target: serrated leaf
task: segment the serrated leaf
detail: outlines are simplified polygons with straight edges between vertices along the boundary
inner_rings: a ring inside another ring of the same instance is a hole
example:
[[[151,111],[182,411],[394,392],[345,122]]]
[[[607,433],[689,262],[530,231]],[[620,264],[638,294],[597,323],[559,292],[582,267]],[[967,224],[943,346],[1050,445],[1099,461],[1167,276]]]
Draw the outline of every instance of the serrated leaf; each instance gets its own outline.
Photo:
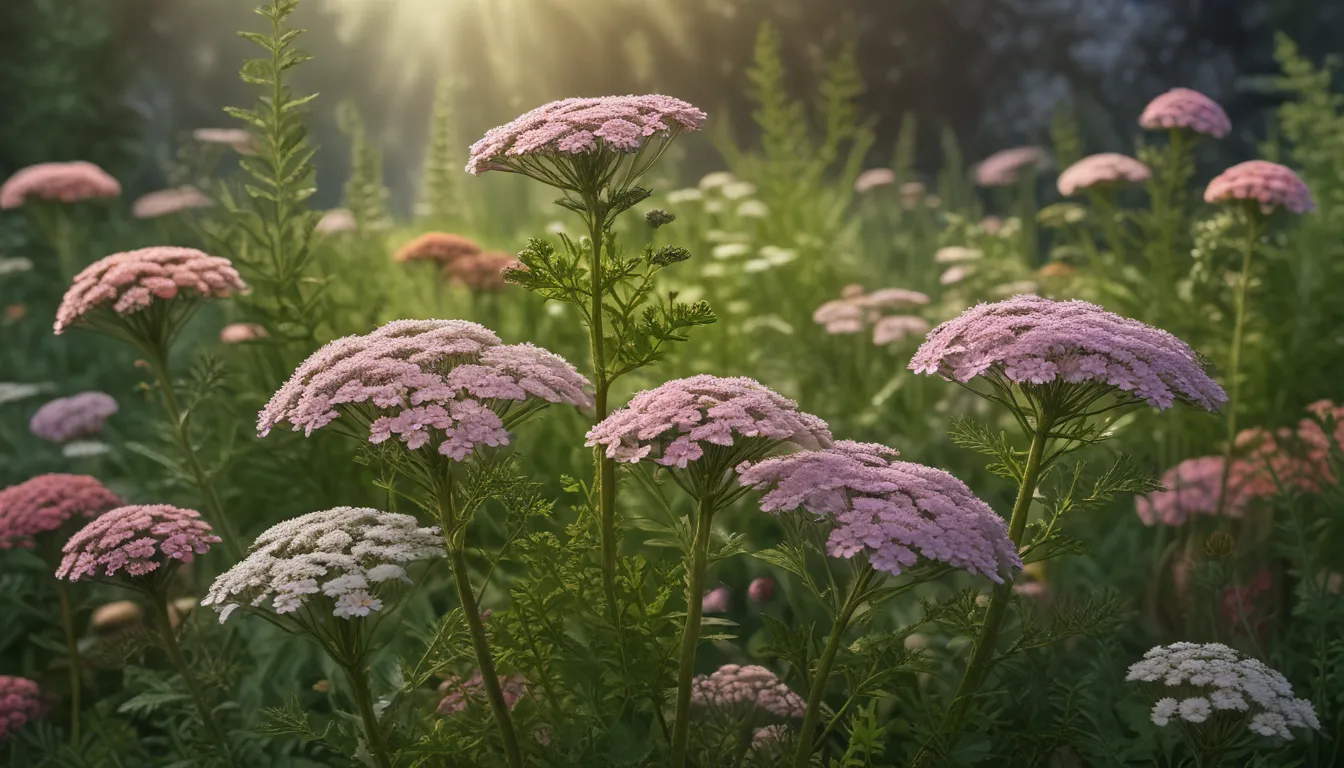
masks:
[[[148,715],[168,704],[186,701],[189,696],[184,693],[164,691],[146,691],[138,694],[124,702],[117,708],[117,712],[124,714]]]

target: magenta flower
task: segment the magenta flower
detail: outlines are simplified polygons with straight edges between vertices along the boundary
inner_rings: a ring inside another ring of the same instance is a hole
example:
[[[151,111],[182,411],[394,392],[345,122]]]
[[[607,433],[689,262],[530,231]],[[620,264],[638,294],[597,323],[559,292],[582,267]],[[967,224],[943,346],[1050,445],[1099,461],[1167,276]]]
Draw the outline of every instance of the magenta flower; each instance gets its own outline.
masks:
[[[593,98],[571,98],[546,104],[520,116],[509,123],[492,129],[470,148],[466,171],[476,176],[492,169],[532,174],[530,164],[538,158],[581,155],[603,150],[625,153],[639,151],[650,138],[669,140],[681,132],[698,130],[706,118],[705,113],[686,102],[663,95],[633,95]]]
[[[1029,386],[1055,383],[1100,385],[1118,391],[1163,409],[1182,399],[1212,412],[1228,399],[1224,390],[1208,376],[1193,350],[1171,334],[1082,301],[1056,301],[1032,295],[1020,295],[1004,301],[974,306],[958,317],[933,329],[908,366],[920,374],[937,374],[964,383],[980,375],[998,383]]]
[[[50,401],[41,406],[30,419],[29,428],[34,435],[55,443],[64,443],[74,439],[99,434],[110,417],[118,412],[119,406],[111,396],[101,392],[89,391]]]
[[[605,446],[608,458],[633,463],[648,457],[665,466],[684,468],[716,448],[731,448],[739,438],[770,443],[791,442],[804,447],[821,447],[831,443],[830,430],[820,418],[798,411],[797,404],[751,379],[698,375],[689,378],[672,380],[656,388],[637,393],[627,405],[593,427],[587,434],[587,447]]]
[[[1035,170],[1045,165],[1049,159],[1044,149],[1033,146],[1026,146],[1002,150],[993,154],[981,162],[977,167],[975,173],[976,183],[983,187],[1004,187],[1016,184],[1024,172]]]
[[[483,679],[478,670],[467,680],[454,676],[445,679],[437,689],[443,697],[436,709],[435,714],[442,716],[451,716],[466,710],[474,702],[479,702],[485,698]],[[498,678],[507,708],[512,710],[527,693],[527,680],[521,675],[502,675]]]
[[[755,579],[749,584],[748,591],[748,597],[751,602],[757,604],[764,604],[770,602],[774,597],[776,590],[776,583],[772,578],[763,576]]]
[[[1204,197],[1206,203],[1215,204],[1247,200],[1259,203],[1261,211],[1265,214],[1269,214],[1280,208],[1295,214],[1302,214],[1317,209],[1309,189],[1299,176],[1290,169],[1279,164],[1260,160],[1251,160],[1231,167],[1212,180],[1206,189]]]
[[[0,549],[35,547],[35,537],[45,533],[57,531],[69,521],[93,518],[121,505],[123,501],[94,478],[86,475],[43,474],[0,491]]]
[[[710,675],[697,675],[692,683],[691,697],[694,705],[734,719],[752,713],[786,719],[797,719],[803,716],[806,705],[802,698],[790,689],[771,671],[761,666],[726,664]]]
[[[6,675],[0,675],[0,742],[5,741],[29,721],[43,714],[45,707],[42,694],[37,684],[33,681],[25,678]]]
[[[801,508],[833,524],[826,548],[830,556],[846,558],[865,552],[873,569],[897,576],[917,563],[921,557],[985,576],[1000,584],[1004,574],[1023,567],[1003,520],[962,482],[942,470],[893,459],[897,452],[882,445],[839,441],[828,449],[800,452],[766,459],[755,465],[739,468],[740,483],[764,492],[759,507],[772,514]]]
[[[898,315],[881,318],[873,325],[873,345],[882,346],[898,343],[912,336],[921,336],[927,333],[930,327],[929,323],[921,317],[909,315]]]
[[[131,577],[141,576],[177,562],[190,563],[196,555],[208,552],[211,545],[222,541],[196,511],[165,505],[131,505],[113,509],[94,519],[74,534],[63,547],[64,557],[56,573],[57,578],[75,581],[87,577],[111,577],[121,570]]]
[[[220,330],[220,342],[227,344],[239,344],[267,338],[269,334],[264,326],[254,323],[231,323]]]
[[[258,416],[258,434],[264,437],[277,424],[286,423],[308,435],[346,414],[366,429],[370,443],[381,443],[395,436],[411,451],[427,446],[459,462],[479,446],[500,446],[509,442],[507,427],[546,404],[563,403],[582,408],[592,406],[588,381],[562,358],[531,344],[504,345],[493,332],[475,323],[459,320],[403,320],[390,323],[367,335],[344,337],[324,346],[304,361]]]
[[[145,309],[157,301],[231,296],[248,288],[228,259],[208,255],[196,249],[166,246],[159,246],[115,254],[101,259],[80,272],[66,293],[58,309],[54,329],[57,336],[72,326],[88,321],[94,313],[114,313],[118,316],[128,316]]]
[[[1146,164],[1132,157],[1117,153],[1102,153],[1085,157],[1067,168],[1060,176],[1057,183],[1060,194],[1066,197],[1072,196],[1080,191],[1095,188],[1129,186],[1142,183],[1151,178],[1151,171]]]
[[[22,206],[28,198],[35,198],[50,201],[68,203],[92,199],[118,197],[121,193],[120,184],[97,165],[86,161],[41,163],[21,169],[0,185],[0,209],[12,209]]]
[[[132,206],[132,215],[139,219],[155,218],[193,209],[212,206],[214,202],[193,186],[181,186],[147,193],[136,200]]]
[[[1138,123],[1146,130],[1164,130],[1181,129],[1221,139],[1231,131],[1231,123],[1226,113],[1219,104],[1203,94],[1187,88],[1174,88],[1152,100],[1145,108]]]
[[[707,614],[712,613],[726,613],[730,610],[731,604],[731,592],[727,586],[721,585],[706,593],[702,599],[702,612]]]
[[[879,187],[893,185],[897,179],[894,171],[888,168],[873,168],[864,171],[858,176],[854,184],[855,193],[863,194]]]

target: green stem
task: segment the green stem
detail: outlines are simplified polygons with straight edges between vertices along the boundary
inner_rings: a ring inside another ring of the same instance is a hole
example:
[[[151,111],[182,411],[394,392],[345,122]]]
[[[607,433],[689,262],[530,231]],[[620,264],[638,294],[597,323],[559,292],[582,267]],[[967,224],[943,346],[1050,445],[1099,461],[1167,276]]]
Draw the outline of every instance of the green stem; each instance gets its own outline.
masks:
[[[984,682],[992,666],[999,633],[1012,595],[1012,579],[1007,579],[1001,584],[996,585],[992,593],[984,622],[974,644],[974,650],[952,704],[933,738],[940,738],[945,734],[954,742],[963,728],[974,696]],[[1009,537],[1019,549],[1042,468],[1042,460],[1053,423],[1049,417],[1043,417],[1037,423],[1009,524]],[[926,742],[914,759],[913,766],[931,765],[930,743]]]
[[[81,718],[82,666],[75,631],[72,604],[69,591],[69,583],[63,579],[58,579],[57,583],[62,623],[66,639],[70,681],[71,731],[71,743],[78,743],[80,739]]]
[[[817,663],[817,668],[810,691],[799,736],[798,748],[793,763],[794,768],[805,768],[809,765],[822,704],[829,679],[829,673],[854,613],[866,597],[868,586],[875,572],[870,569],[857,579],[836,618],[826,645]]]
[[[170,659],[182,678],[197,709],[203,724],[222,755],[231,760],[231,751],[229,743],[214,717],[212,712],[192,671],[180,648],[170,617],[166,594],[161,586],[157,594],[153,595],[152,600],[164,645]]]
[[[379,768],[390,768],[394,765],[373,707],[373,697],[367,671],[359,666],[342,666],[351,686],[353,697],[356,701],[362,722],[369,751]]]
[[[1234,329],[1230,355],[1228,379],[1227,432],[1227,442],[1224,455],[1225,460],[1221,476],[1218,503],[1216,515],[1221,516],[1225,508],[1237,432],[1237,416],[1241,387],[1240,366],[1246,316],[1247,293],[1251,277],[1250,273],[1252,258],[1258,238],[1257,213],[1248,209],[1246,213],[1248,220],[1248,235],[1243,254],[1241,273],[1235,296],[1234,313]]]
[[[671,747],[672,753],[671,768],[681,768],[685,767],[689,727],[691,690],[694,671],[702,610],[704,574],[707,566],[712,527],[713,506],[709,498],[700,498],[697,508],[697,520],[690,565],[687,575],[687,615],[681,641],[677,693]]]
[[[589,232],[591,248],[590,278],[589,339],[595,386],[595,420],[599,422],[606,418],[608,411],[608,395],[610,382],[607,377],[604,342],[604,310],[603,293],[605,280],[603,258],[604,214],[598,197],[594,195],[585,200],[589,210]],[[605,448],[599,445],[593,448],[594,474],[596,482],[601,530],[601,558],[603,586],[609,616],[619,632],[621,621],[615,582],[617,566],[617,536],[615,510],[616,486],[614,462],[606,456]]]

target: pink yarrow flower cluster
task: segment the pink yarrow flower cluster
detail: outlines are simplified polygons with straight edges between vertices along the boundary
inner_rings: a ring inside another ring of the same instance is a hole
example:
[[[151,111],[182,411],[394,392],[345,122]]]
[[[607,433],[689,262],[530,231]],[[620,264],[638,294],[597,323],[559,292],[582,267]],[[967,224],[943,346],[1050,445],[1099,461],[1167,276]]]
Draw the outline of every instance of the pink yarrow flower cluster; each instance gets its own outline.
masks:
[[[480,246],[470,239],[456,234],[440,232],[425,232],[401,246],[394,254],[393,259],[398,263],[407,263],[419,261],[428,261],[444,267],[450,266],[456,261],[478,255],[482,252]]]
[[[898,341],[911,332],[925,333],[928,329],[928,323],[914,314],[886,315],[890,311],[927,305],[931,299],[923,293],[899,288],[884,288],[867,294],[862,286],[854,285],[847,287],[840,298],[823,303],[813,313],[814,322],[823,326],[827,333],[835,335],[859,333],[869,326],[873,327],[874,344],[881,346]]]
[[[220,342],[227,344],[241,344],[266,338],[270,335],[264,326],[254,323],[231,323],[220,330]]]
[[[472,703],[484,700],[485,696],[483,678],[478,670],[469,678],[464,680],[456,676],[445,679],[437,689],[443,697],[437,707],[435,714],[442,716],[451,716],[466,710]],[[521,675],[498,676],[501,691],[507,708],[512,710],[527,693],[527,680]]]
[[[829,449],[799,452],[771,458],[738,469],[741,484],[764,492],[760,504],[762,511],[777,513],[801,508],[833,524],[826,547],[830,556],[848,558],[864,552],[874,569],[897,576],[923,558],[951,565],[1002,583],[1004,574],[1020,570],[1023,566],[1002,518],[971,492],[964,483],[942,470],[892,459],[898,452],[881,445],[839,440]]]
[[[0,209],[13,209],[21,206],[30,198],[67,203],[93,199],[118,197],[121,193],[121,186],[116,180],[95,164],[83,161],[42,163],[21,169],[0,185]]]
[[[222,541],[196,511],[167,505],[130,505],[111,510],[96,518],[75,533],[63,547],[64,557],[56,573],[57,578],[75,581],[87,577],[112,577],[122,570],[131,578],[144,575],[176,562],[190,563],[196,555],[208,553],[211,545]]]
[[[698,130],[706,119],[705,113],[686,102],[665,95],[629,95],[592,98],[571,98],[549,103],[525,113],[507,124],[492,129],[481,139],[471,146],[466,171],[476,176],[490,170],[514,170],[513,164],[517,159],[532,156],[576,155],[605,149],[618,152],[636,152],[652,137],[668,139],[680,132]]]
[[[1141,127],[1147,130],[1166,130],[1181,129],[1221,139],[1231,131],[1231,123],[1226,113],[1218,103],[1203,94],[1188,88],[1175,88],[1155,98],[1146,106],[1139,120]]]
[[[1060,176],[1056,184],[1061,195],[1068,197],[1086,189],[1129,186],[1142,183],[1151,178],[1151,169],[1144,163],[1132,157],[1117,153],[1102,153],[1085,157],[1067,168]]]
[[[193,186],[182,186],[147,193],[136,200],[132,206],[132,214],[135,218],[144,219],[153,218],[214,205],[213,201]]]
[[[1018,182],[1024,173],[1044,166],[1050,158],[1043,148],[1032,146],[1026,146],[1002,150],[991,155],[980,163],[975,170],[976,183],[983,187],[999,187],[1010,186]]]
[[[217,128],[203,128],[192,131],[193,139],[202,144],[226,146],[241,155],[256,155],[255,143],[252,136],[247,130],[241,129]]]
[[[1172,526],[1181,526],[1197,515],[1216,515],[1220,505],[1220,496],[1226,459],[1221,456],[1206,456],[1184,460],[1166,471],[1160,478],[1164,489],[1136,498],[1136,511],[1145,525],[1162,524]],[[1223,514],[1233,518],[1243,517],[1252,498],[1243,489],[1243,474],[1235,471],[1229,475],[1226,501],[1222,504]]]
[[[548,402],[590,407],[589,382],[564,359],[532,344],[504,345],[495,334],[481,325],[461,320],[403,320],[390,323],[367,335],[346,337],[327,344],[303,362],[258,416],[258,434],[264,436],[282,422],[308,435],[350,411],[368,422],[369,442],[381,443],[395,436],[411,451],[427,446],[458,461],[480,446],[501,446],[509,441],[506,420]]]
[[[488,251],[452,261],[445,268],[445,272],[452,282],[463,286],[474,293],[496,293],[503,290],[508,284],[504,276],[505,271],[521,266],[521,262],[513,255],[500,251]]]
[[[933,329],[908,366],[917,373],[942,375],[963,383],[977,376],[988,376],[1025,386],[1062,382],[1068,384],[1098,383],[1128,394],[1163,410],[1181,399],[1213,412],[1228,399],[1224,390],[1209,377],[1191,347],[1170,334],[1134,320],[1123,318],[1085,301],[1056,301],[1032,295],[1019,295],[1007,300],[974,306],[956,318]]]
[[[648,458],[664,466],[684,468],[702,458],[710,447],[730,447],[743,438],[774,442],[791,442],[804,447],[820,447],[831,444],[830,430],[820,418],[798,411],[797,404],[751,379],[698,375],[689,378],[672,380],[656,388],[637,393],[625,407],[613,413],[587,433],[587,447],[604,446],[608,458],[633,463]]]
[[[118,412],[119,407],[115,399],[106,393],[89,391],[49,401],[40,407],[31,418],[29,425],[31,433],[51,442],[62,443],[100,433],[108,419]]]
[[[1309,189],[1299,176],[1289,168],[1276,163],[1260,160],[1251,160],[1231,167],[1212,180],[1206,189],[1204,197],[1206,203],[1215,204],[1242,201],[1258,202],[1262,212],[1266,214],[1282,209],[1294,214],[1301,214],[1314,211],[1316,206]]]
[[[711,674],[696,676],[692,682],[691,699],[693,705],[735,718],[750,712],[786,719],[795,719],[803,717],[806,705],[802,698],[785,684],[769,669],[757,665],[742,666],[728,663]]]
[[[896,181],[896,175],[894,171],[888,168],[871,168],[860,173],[854,184],[855,193],[863,194],[880,187],[893,185]]]
[[[0,675],[0,742],[5,741],[29,721],[43,714],[45,705],[41,691],[35,682],[25,678],[6,675]]]
[[[157,299],[227,297],[246,290],[246,285],[228,259],[212,256],[192,248],[159,246],[115,254],[101,259],[80,272],[66,293],[58,309],[54,330],[59,335],[96,310],[110,311],[120,315],[128,315],[147,308]]]
[[[0,491],[0,549],[33,547],[37,536],[61,529],[68,521],[93,518],[123,504],[122,500],[96,479],[87,475],[43,474]]]

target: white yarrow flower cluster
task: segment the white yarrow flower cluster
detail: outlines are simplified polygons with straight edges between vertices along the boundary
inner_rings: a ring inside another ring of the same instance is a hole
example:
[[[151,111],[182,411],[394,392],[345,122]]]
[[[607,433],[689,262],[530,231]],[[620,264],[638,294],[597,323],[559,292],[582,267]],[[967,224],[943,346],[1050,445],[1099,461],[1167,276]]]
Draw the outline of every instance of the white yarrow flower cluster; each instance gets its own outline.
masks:
[[[213,605],[223,623],[241,603],[260,608],[268,598],[276,614],[296,613],[311,600],[325,598],[334,616],[346,619],[366,616],[383,610],[382,591],[391,582],[411,583],[404,566],[411,561],[442,555],[438,527],[419,527],[415,517],[365,508],[340,507],[297,517],[275,525],[257,538],[247,557],[216,579],[201,605]]]
[[[1226,645],[1178,642],[1168,646],[1158,646],[1148,651],[1143,659],[1129,667],[1126,681],[1155,684],[1174,689],[1177,695],[1159,698],[1150,714],[1151,721],[1160,728],[1176,720],[1199,725],[1219,714],[1250,716],[1247,726],[1254,733],[1289,740],[1293,738],[1289,728],[1320,729],[1320,723],[1310,701],[1293,697],[1292,685],[1283,676],[1258,660],[1245,657]]]

